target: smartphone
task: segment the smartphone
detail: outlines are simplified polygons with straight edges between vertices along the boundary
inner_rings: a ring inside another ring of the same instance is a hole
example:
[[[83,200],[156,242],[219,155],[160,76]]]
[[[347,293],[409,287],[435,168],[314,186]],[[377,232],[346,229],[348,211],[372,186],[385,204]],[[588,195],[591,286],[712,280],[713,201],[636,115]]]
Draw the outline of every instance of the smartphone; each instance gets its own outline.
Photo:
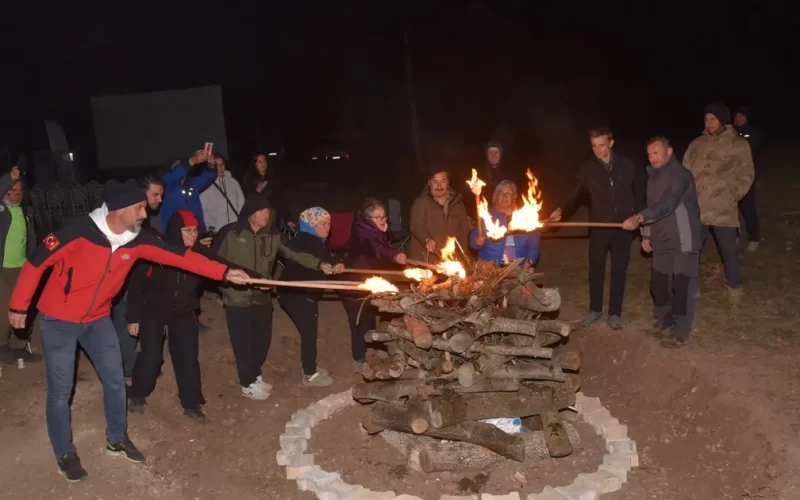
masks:
[[[213,142],[206,142],[204,148],[204,152],[206,155],[210,155],[212,154],[213,146]]]
[[[17,159],[17,164],[15,165],[19,168],[21,175],[25,175],[27,166],[27,157],[24,155],[19,155]]]

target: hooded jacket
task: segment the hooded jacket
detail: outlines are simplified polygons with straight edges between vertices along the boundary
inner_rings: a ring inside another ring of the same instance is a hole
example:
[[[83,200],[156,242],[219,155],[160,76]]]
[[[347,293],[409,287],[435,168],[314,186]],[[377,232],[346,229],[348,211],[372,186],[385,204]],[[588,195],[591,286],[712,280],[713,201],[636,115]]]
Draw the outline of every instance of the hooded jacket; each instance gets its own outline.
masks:
[[[139,323],[145,311],[159,323],[166,323],[171,317],[192,315],[200,307],[198,291],[202,281],[199,276],[173,267],[168,267],[147,261],[139,261],[134,267],[128,279],[128,292],[126,318],[127,323]],[[198,221],[189,210],[178,210],[172,216],[167,226],[163,241],[176,247],[185,247],[182,234],[182,227],[198,226]]]
[[[418,260],[425,260],[427,253],[425,246],[426,240],[430,239],[434,241],[437,249],[441,249],[446,243],[448,237],[455,237],[462,247],[466,249],[471,224],[462,195],[450,188],[448,199],[443,206],[434,200],[430,192],[430,186],[426,185],[425,189],[412,204],[410,214],[410,229],[412,234],[409,250],[409,257]]]
[[[216,232],[225,226],[238,220],[238,214],[241,210],[245,199],[242,189],[237,181],[227,169],[222,178],[218,177],[200,194],[200,200],[202,207],[205,224],[209,231]]]
[[[204,221],[203,210],[200,200],[200,193],[210,185],[216,177],[216,170],[206,166],[200,174],[189,178],[188,173],[191,168],[189,161],[185,160],[166,173],[164,177],[164,190],[163,201],[159,213],[163,229],[166,227],[174,212],[180,209],[189,209],[200,222],[200,235],[204,234],[206,230],[206,225]]]
[[[275,262],[279,254],[292,261],[308,269],[318,269],[322,261],[313,255],[296,251],[289,247],[282,234],[278,232],[275,226],[275,210],[266,198],[256,193],[246,199],[237,222],[224,227],[215,238],[213,250],[219,257],[247,270],[250,275],[271,278]],[[222,288],[223,301],[226,306],[246,307],[265,304],[272,300],[270,292],[251,287],[243,287],[229,285]],[[266,226],[254,233],[248,219],[251,215],[263,209],[269,209],[269,220]]]
[[[112,300],[120,291],[131,268],[139,258],[180,268],[217,281],[223,280],[228,267],[184,248],[167,244],[152,231],[113,233],[106,222],[107,210],[106,204],[46,237],[23,267],[11,297],[9,308],[12,312],[26,313],[43,274],[50,267],[54,268],[45,285],[38,303],[39,310],[47,316],[72,323],[89,323],[109,315]]]
[[[326,239],[321,238],[313,227],[304,221],[299,220],[299,233],[287,244],[294,252],[309,254],[324,262],[336,263],[336,259],[326,245]],[[285,268],[281,276],[281,280],[292,281],[326,280],[331,279],[318,269],[310,269],[292,260],[286,260]],[[302,297],[312,301],[319,300],[324,290],[283,287],[278,290],[281,297],[287,296]]]

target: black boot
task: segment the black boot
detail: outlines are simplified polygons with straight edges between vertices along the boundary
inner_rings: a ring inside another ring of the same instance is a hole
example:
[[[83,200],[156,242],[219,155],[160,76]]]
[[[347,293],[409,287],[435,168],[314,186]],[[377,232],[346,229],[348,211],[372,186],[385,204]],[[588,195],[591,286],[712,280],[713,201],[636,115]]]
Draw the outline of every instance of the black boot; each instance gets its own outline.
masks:
[[[0,363],[7,364],[16,364],[16,358],[13,351],[7,343],[6,345],[0,346]]]

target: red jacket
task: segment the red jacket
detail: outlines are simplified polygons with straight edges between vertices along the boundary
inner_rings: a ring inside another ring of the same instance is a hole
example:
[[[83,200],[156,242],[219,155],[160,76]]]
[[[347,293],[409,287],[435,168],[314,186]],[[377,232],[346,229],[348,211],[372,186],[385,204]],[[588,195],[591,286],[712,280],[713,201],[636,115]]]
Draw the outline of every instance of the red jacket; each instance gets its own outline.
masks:
[[[228,267],[187,249],[168,245],[152,231],[143,230],[137,237],[113,251],[110,242],[91,218],[86,216],[46,237],[22,268],[11,297],[9,308],[12,312],[27,313],[33,295],[45,270],[52,266],[53,271],[46,284],[38,303],[38,309],[47,316],[73,323],[89,323],[110,314],[111,302],[121,289],[132,266],[140,258],[175,267],[218,281],[223,280]]]

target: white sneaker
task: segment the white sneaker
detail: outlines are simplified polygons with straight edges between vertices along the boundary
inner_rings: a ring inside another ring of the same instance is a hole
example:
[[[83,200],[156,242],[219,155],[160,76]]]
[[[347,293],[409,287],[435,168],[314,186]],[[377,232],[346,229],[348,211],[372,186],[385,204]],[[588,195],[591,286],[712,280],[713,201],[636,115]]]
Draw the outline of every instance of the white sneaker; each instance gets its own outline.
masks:
[[[262,387],[265,391],[270,392],[272,391],[272,385],[264,381],[261,375],[259,375],[256,380],[256,383]]]
[[[242,387],[241,390],[243,396],[249,399],[256,400],[264,400],[268,399],[270,395],[269,391],[265,390],[257,381],[251,384],[247,387]]]

